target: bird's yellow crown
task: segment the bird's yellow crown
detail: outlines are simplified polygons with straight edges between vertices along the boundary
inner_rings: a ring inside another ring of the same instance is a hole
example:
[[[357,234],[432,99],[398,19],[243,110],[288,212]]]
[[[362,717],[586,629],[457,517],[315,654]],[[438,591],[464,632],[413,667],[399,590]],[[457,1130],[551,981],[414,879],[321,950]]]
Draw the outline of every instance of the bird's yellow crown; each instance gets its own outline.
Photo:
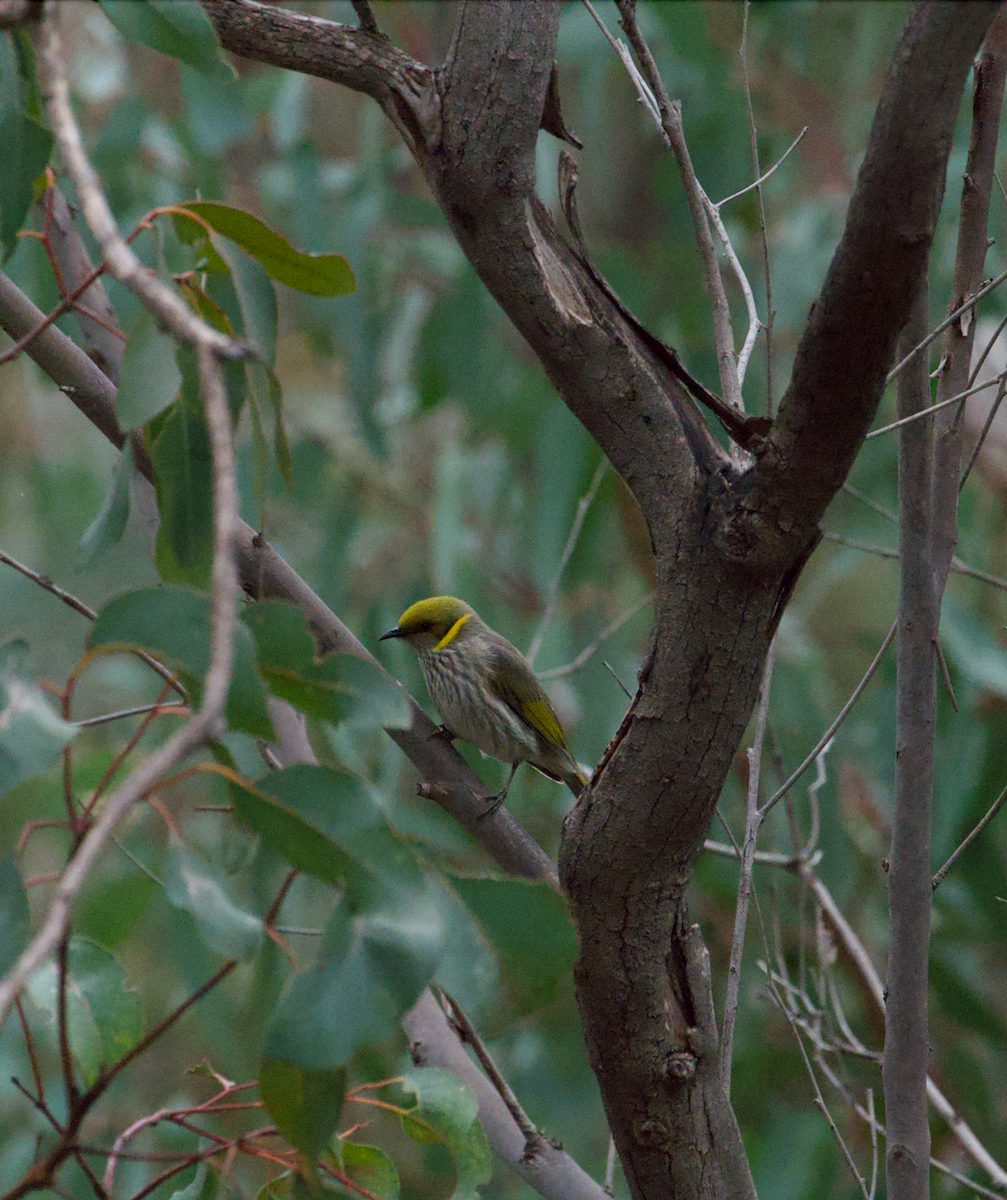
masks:
[[[472,619],[479,620],[473,608],[462,600],[448,596],[437,596],[418,601],[404,611],[395,630],[384,636],[396,636],[408,639],[419,638],[436,643],[436,648],[440,649],[449,644]]]

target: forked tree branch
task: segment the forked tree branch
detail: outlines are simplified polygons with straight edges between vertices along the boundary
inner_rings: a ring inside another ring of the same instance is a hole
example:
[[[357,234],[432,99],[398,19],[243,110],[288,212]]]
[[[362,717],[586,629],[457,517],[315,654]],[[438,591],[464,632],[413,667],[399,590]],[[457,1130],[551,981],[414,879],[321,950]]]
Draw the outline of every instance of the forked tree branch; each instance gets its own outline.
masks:
[[[588,1047],[634,1196],[752,1196],[753,1188],[740,1137],[717,1071],[709,986],[680,904],[711,813],[754,703],[765,654],[790,591],[816,540],[818,519],[840,485],[876,409],[884,376],[929,250],[962,85],[995,6],[926,4],[911,16],[889,74],[839,250],[799,350],[793,381],[754,472],[739,470],[716,442],[665,356],[639,329],[559,232],[534,193],[534,153],[554,58],[559,6],[551,0],[484,0],[463,6],[450,56],[439,73],[417,64],[375,34],[240,0],[204,0],[226,47],[249,57],[336,80],[375,97],[415,155],[475,270],[538,356],[553,383],[636,495],[650,526],[656,553],[655,635],[632,707],[565,829],[562,867],[582,938],[577,982]],[[247,548],[252,587],[274,564]]]
[[[848,211],[844,232],[798,348],[793,372],[768,444],[738,512],[729,518],[726,548],[735,554],[749,553],[753,539],[761,541],[763,555],[779,544],[779,523],[784,523],[791,538],[796,527],[812,530],[843,482],[877,408],[898,337],[923,274],[943,198],[946,166],[965,80],[984,35],[999,5],[987,0],[964,3],[925,3],[913,9],[889,70]]]

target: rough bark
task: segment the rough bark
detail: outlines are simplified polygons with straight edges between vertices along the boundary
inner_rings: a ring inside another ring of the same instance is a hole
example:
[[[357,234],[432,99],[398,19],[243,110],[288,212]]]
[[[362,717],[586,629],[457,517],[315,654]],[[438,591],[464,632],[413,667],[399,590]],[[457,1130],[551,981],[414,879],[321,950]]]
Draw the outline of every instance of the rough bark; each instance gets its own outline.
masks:
[[[737,468],[719,448],[667,360],[631,321],[557,229],[534,195],[534,149],[549,84],[559,13],[554,0],[484,1],[463,6],[449,59],[437,73],[412,61],[377,35],[235,0],[204,0],[226,46],[237,53],[333,79],[374,96],[410,145],[475,270],[529,343],[560,393],[628,483],[649,523],[657,560],[658,595],[653,643],[631,708],[565,830],[561,871],[583,942],[577,982],[588,1047],[634,1196],[750,1196],[752,1188],[734,1118],[720,1086],[702,1020],[681,900],[709,818],[753,705],[769,639],[801,568],[817,541],[817,523],[848,470],[875,412],[898,336],[922,276],[943,194],[946,162],[964,81],[996,4],[923,4],[909,19],[887,78],[841,241],[801,342],[793,377],[773,428],[753,459]]]

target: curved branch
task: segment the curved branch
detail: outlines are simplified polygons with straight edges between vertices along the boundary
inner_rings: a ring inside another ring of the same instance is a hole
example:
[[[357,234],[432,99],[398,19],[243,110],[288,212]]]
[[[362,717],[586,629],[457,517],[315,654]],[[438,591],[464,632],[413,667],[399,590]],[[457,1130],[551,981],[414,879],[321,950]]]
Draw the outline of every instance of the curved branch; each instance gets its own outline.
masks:
[[[540,360],[555,387],[633,491],[652,527],[676,525],[688,504],[697,471],[712,477],[728,461],[669,361],[675,356],[639,327],[562,236],[534,191],[534,154],[552,73],[559,13],[558,0],[479,0],[463,5],[447,62],[438,73],[399,52],[383,36],[245,0],[202,0],[225,47],[233,53],[332,80],[374,97],[399,130],[423,171],[471,264]]]
[[[234,54],[336,82],[375,99],[417,157],[425,152],[424,143],[436,128],[437,99],[433,71],[393,45],[386,35],[361,27],[350,26],[250,0],[203,0],[203,5],[213,21],[223,46]]]
[[[733,555],[748,555],[755,546],[764,561],[787,555],[795,540],[807,537],[844,480],[874,416],[899,335],[924,272],[943,197],[947,162],[965,80],[987,29],[1000,4],[992,1],[947,3],[943,0],[919,5],[910,16],[889,70],[848,212],[845,229],[799,345],[792,378],[751,485],[727,525],[725,548]]]

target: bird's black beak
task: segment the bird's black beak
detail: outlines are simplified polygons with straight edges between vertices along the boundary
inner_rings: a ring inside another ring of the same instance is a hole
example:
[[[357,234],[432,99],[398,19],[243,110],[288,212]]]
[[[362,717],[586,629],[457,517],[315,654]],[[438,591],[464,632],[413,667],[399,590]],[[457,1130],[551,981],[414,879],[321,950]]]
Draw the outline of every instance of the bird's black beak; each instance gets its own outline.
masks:
[[[396,626],[380,636],[379,640],[383,640],[400,637],[404,636],[400,627]]]

